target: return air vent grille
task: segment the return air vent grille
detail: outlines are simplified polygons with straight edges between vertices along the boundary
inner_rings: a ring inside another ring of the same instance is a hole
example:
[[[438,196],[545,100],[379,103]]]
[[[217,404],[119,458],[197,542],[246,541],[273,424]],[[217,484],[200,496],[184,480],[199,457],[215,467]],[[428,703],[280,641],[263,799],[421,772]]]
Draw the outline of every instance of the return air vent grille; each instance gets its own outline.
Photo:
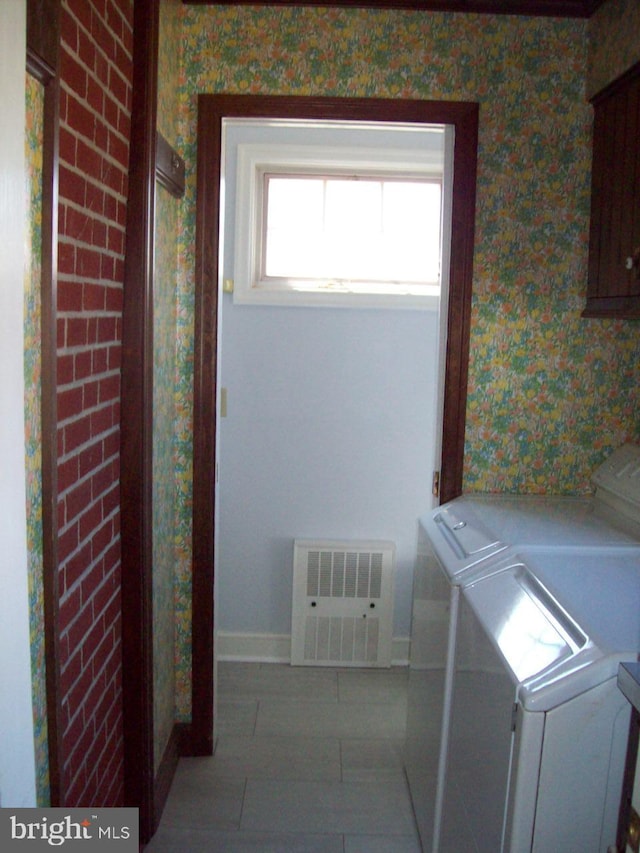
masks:
[[[291,662],[295,665],[326,665],[388,667],[391,662],[392,618],[393,614],[393,580],[395,549],[393,543],[384,541],[349,542],[295,540],[294,545],[294,561]]]

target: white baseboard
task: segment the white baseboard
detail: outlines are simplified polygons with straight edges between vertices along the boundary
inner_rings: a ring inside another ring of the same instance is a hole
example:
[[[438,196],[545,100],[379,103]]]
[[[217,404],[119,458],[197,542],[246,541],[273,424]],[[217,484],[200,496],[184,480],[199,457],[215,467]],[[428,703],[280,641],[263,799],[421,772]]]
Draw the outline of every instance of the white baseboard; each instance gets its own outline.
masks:
[[[220,630],[216,632],[215,645],[215,653],[218,661],[254,662],[264,663],[290,663],[291,639],[290,635],[229,632]],[[392,643],[392,666],[408,666],[410,638],[393,638]]]

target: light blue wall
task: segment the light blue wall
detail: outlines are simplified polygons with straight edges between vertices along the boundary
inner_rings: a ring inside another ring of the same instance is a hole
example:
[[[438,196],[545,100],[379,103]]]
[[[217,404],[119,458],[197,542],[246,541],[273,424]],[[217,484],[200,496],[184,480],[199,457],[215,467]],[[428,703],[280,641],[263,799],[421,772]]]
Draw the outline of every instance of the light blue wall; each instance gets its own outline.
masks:
[[[228,390],[228,414],[220,423],[218,628],[224,631],[287,634],[290,630],[293,538],[388,538],[397,544],[397,565],[394,637],[409,635],[410,600],[418,516],[433,504],[430,493],[436,392],[437,314],[424,311],[260,307],[236,306],[229,295],[223,296],[221,382]]]
[[[298,538],[353,539],[388,539],[397,545],[394,637],[408,637],[418,516],[432,505],[430,486],[435,457],[436,391],[439,317],[436,311],[397,309],[259,306],[234,304],[231,294],[223,295],[221,314],[221,385],[228,389],[228,414],[219,424],[220,480],[218,502],[217,628],[224,632],[286,634],[290,632],[293,539]],[[328,145],[342,143],[387,150],[391,147],[423,151],[427,145],[440,148],[442,140],[414,133],[390,134],[378,131],[274,128],[268,130],[232,125],[226,128],[224,278],[233,278],[236,161],[235,146],[244,141]]]

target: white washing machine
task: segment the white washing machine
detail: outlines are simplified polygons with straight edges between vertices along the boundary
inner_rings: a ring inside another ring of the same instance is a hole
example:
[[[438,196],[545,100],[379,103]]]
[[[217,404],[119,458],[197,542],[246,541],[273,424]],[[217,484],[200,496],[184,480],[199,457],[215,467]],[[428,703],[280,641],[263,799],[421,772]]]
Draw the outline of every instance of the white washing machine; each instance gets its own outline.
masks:
[[[640,483],[633,473],[640,470],[640,446],[626,445],[614,453],[594,474],[595,495],[591,497],[500,495],[465,495],[428,513],[420,519],[414,585],[411,640],[409,694],[405,763],[423,850],[436,852],[439,848],[445,773],[451,716],[454,652],[461,587],[483,574],[510,546],[531,545],[551,550],[555,548],[633,548],[640,542]]]
[[[604,853],[615,845],[630,718],[630,705],[616,684],[619,662],[636,659],[640,649],[640,548],[509,549],[487,574],[461,588],[451,726],[439,850],[450,853],[462,850],[480,853]]]

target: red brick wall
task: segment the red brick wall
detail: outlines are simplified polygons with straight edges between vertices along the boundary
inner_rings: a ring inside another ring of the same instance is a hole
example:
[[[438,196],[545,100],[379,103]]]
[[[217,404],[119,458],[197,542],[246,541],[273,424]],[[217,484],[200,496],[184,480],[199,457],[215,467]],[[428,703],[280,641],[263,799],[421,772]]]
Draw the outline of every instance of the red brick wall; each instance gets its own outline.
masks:
[[[132,69],[132,0],[63,0],[61,31],[61,66],[58,294],[58,422],[60,649],[62,707],[63,773],[62,788],[67,806],[122,806],[123,782],[119,504],[119,428],[122,301]]]

